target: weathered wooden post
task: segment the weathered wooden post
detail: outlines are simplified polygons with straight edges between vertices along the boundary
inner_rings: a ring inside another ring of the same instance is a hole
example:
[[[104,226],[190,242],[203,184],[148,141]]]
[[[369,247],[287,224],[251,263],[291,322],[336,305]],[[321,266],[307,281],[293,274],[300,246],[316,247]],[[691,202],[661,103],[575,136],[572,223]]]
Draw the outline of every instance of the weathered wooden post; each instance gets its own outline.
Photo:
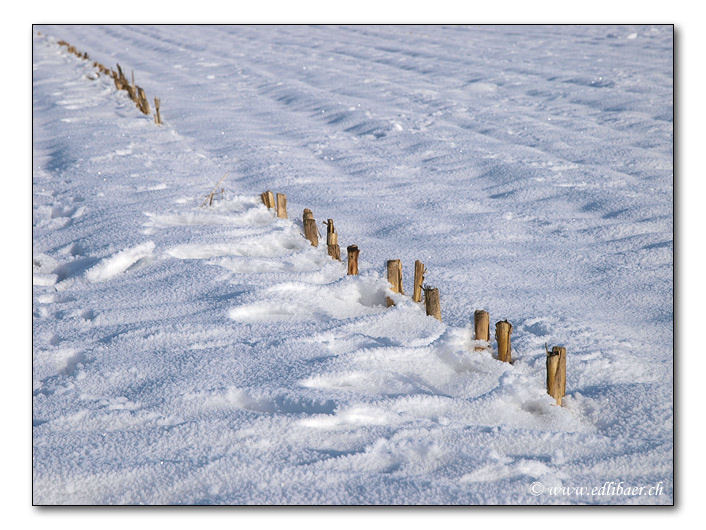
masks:
[[[356,245],[351,245],[347,247],[348,257],[348,275],[358,275],[358,264],[359,250]]]
[[[136,86],[134,82],[134,71],[131,71],[132,81],[130,84],[126,84],[124,88],[128,93],[131,100],[137,104],[139,109],[139,103],[137,93]]]
[[[338,236],[335,230],[333,220],[328,218],[327,225],[327,241],[328,255],[337,260],[341,262],[340,253],[340,248],[338,244]]]
[[[328,254],[331,258],[336,260],[341,261],[340,252],[340,248],[338,244],[338,237],[337,233],[332,233],[327,235],[327,242],[328,240],[327,248]]]
[[[150,114],[150,109],[149,104],[144,91],[140,86],[136,86],[137,96],[137,105],[139,109],[142,113],[146,115]]]
[[[496,339],[498,347],[498,359],[501,361],[510,363],[512,362],[511,353],[511,341],[512,325],[507,320],[496,322]]]
[[[154,99],[155,107],[155,122],[158,126],[163,124],[161,117],[160,110],[160,102],[159,98],[155,97]]]
[[[413,291],[413,295],[412,297],[413,301],[418,303],[422,301],[421,300],[422,288],[425,274],[428,272],[422,262],[416,259],[415,264],[415,269]]]
[[[481,310],[476,310],[474,315],[475,329],[475,340],[481,340],[489,342],[490,338],[489,331],[489,315],[487,311]],[[476,346],[474,351],[482,351],[487,349],[487,347]]]
[[[131,70],[131,80],[132,80],[130,84],[126,84],[125,89],[128,93],[131,100],[137,104],[139,109],[140,103],[138,99],[138,93],[137,88],[135,84],[134,77],[134,72],[135,71]]]
[[[562,405],[562,399],[565,395],[566,383],[566,348],[562,347],[553,347],[551,353],[545,346],[547,357],[546,363],[547,369],[547,393],[556,399],[556,405]]]
[[[438,288],[433,288],[429,286],[424,286],[423,288],[424,292],[426,312],[427,316],[432,316],[436,318],[441,322],[441,316],[440,301],[439,292]]]
[[[287,202],[286,195],[282,193],[276,193],[276,214],[278,218],[288,219],[287,212]]]
[[[317,247],[318,245],[318,230],[316,224],[313,213],[310,209],[304,209],[303,217],[303,221],[305,237],[310,241],[311,245]]]
[[[398,260],[387,260],[387,278],[391,286],[393,292],[404,294],[402,282],[402,269],[401,260],[397,259]],[[393,301],[390,297],[386,297],[388,307],[395,305]]]
[[[117,73],[113,72],[113,77],[115,85],[118,90],[124,90],[127,85],[127,81],[125,78],[120,65],[116,63],[118,71]]]
[[[268,208],[274,208],[275,206],[275,201],[273,192],[268,190],[268,191],[262,193],[261,196],[264,205]]]

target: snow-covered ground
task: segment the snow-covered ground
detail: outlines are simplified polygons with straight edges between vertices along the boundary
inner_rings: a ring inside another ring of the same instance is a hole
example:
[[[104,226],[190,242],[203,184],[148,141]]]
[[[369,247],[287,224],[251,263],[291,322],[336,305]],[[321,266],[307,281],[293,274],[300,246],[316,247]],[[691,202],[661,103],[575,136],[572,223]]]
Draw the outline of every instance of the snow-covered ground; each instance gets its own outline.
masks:
[[[667,504],[673,503],[673,35],[671,26],[296,27],[36,26],[33,37],[33,501],[40,504]],[[410,294],[415,259],[427,265],[427,282],[440,289],[442,324],[404,295],[385,308],[387,259],[402,259],[405,290]],[[360,277],[347,276],[344,265],[303,239],[302,209],[311,208],[318,222],[334,219],[342,249],[353,243],[360,247]],[[513,325],[513,365],[499,362],[494,351],[474,352],[472,324],[475,309],[488,309],[492,324],[507,318]],[[103,75],[96,79],[92,60],[131,71],[150,99],[160,97],[164,126],[158,127]],[[559,408],[545,390],[545,345],[567,347],[567,397]],[[260,192],[286,192],[290,220],[277,219],[260,201]],[[229,172],[211,207],[199,207],[224,173]],[[62,39],[91,55],[85,62],[56,43]],[[643,486],[643,495],[619,493]]]

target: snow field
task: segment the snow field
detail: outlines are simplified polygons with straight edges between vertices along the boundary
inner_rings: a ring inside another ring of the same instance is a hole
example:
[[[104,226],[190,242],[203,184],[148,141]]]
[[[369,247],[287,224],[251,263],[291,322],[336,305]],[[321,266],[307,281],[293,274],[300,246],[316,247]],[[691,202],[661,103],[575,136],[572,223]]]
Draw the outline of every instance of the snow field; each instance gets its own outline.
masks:
[[[505,57],[507,30],[477,29],[503,68],[494,69],[474,58],[477,73],[459,84],[457,45],[470,36],[457,28],[407,29],[425,47],[401,45],[401,28],[278,29],[214,28],[223,41],[186,26],[179,45],[166,27],[47,28],[99,58],[127,41],[141,52],[118,61],[151,74],[174,94],[163,99],[164,127],[158,128],[106,79],[88,80],[89,66],[61,53],[52,38],[34,38],[33,305],[34,503],[265,504],[367,504],[624,503],[627,499],[532,496],[529,485],[600,484],[617,479],[641,486],[666,480],[666,497],[633,497],[627,503],[670,503],[672,490],[670,144],[670,105],[658,103],[669,86],[666,72],[657,68],[648,91],[627,71],[606,80],[590,74],[530,69]],[[424,314],[423,307],[389,291],[383,261],[402,257],[405,287],[410,290],[414,258],[428,265],[427,282],[440,286],[443,324]],[[354,243],[361,247],[360,277],[346,277],[345,267],[303,239],[299,212],[310,206],[318,221],[334,218],[342,247]],[[488,308],[492,323],[507,317],[513,324],[513,365],[498,362],[490,352],[473,352],[472,312]],[[568,347],[566,407],[556,407],[544,389],[544,343]],[[287,192],[290,220],[275,219],[256,196],[265,189]],[[211,208],[197,207],[226,167],[235,169]],[[610,60],[612,38],[595,31],[587,38]],[[658,56],[665,38],[657,27],[646,53]],[[556,29],[565,54],[577,44]],[[387,295],[398,305],[384,308]]]

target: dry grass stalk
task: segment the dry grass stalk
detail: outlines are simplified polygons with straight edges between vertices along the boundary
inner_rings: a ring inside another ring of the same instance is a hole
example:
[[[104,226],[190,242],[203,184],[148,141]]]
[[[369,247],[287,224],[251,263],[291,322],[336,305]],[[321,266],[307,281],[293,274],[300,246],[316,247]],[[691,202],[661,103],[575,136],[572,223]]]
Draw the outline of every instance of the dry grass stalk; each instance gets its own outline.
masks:
[[[212,204],[213,197],[218,187],[224,179],[225,179],[229,172],[226,172],[224,175],[218,182],[211,192],[207,195],[206,199],[202,204],[200,207],[201,208],[207,204]]]
[[[397,259],[398,260],[387,260],[387,278],[393,292],[404,294],[402,282],[402,267],[401,260]],[[386,297],[388,307],[395,305],[393,301],[390,297]]]
[[[496,338],[498,349],[498,359],[501,361],[510,363],[512,362],[511,351],[511,341],[512,325],[507,320],[496,322]]]
[[[356,245],[351,245],[347,247],[348,257],[348,275],[358,275],[358,266],[359,250]]]

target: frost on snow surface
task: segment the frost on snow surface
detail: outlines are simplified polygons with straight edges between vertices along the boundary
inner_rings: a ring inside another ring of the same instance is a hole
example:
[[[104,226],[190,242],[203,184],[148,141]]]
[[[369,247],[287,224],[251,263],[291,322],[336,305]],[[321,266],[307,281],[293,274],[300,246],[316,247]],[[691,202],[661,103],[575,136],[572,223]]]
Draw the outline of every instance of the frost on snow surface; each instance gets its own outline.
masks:
[[[92,26],[35,27],[33,39],[33,501],[40,504],[669,504],[673,503],[673,38],[671,26],[289,27]],[[512,324],[513,364],[498,362],[495,341],[489,351],[474,351],[473,316],[476,309],[488,310],[492,324],[507,318]],[[161,128],[91,65],[93,60],[132,72],[149,99],[161,98]],[[546,392],[545,344],[567,347],[567,394],[560,408]],[[344,263],[328,258],[325,243],[313,248],[303,236],[302,210],[310,207],[324,235],[326,218],[334,219]],[[426,281],[440,290],[442,323],[431,317],[409,297],[416,259],[427,265]],[[259,199],[265,189],[287,194],[289,219],[278,219]],[[385,269],[387,259],[402,259],[405,295],[391,295]],[[359,277],[346,275],[345,247],[360,247]],[[225,172],[229,172],[210,205],[199,206]],[[89,61],[69,54],[60,39],[89,54]]]

